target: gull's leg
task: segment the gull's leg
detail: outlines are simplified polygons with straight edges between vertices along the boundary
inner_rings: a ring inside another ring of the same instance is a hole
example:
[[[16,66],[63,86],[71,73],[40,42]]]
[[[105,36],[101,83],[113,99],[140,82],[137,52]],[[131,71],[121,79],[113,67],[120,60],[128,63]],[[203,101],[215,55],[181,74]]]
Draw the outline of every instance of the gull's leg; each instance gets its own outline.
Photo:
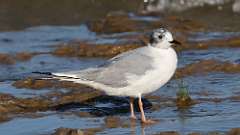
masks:
[[[142,123],[148,124],[152,124],[157,123],[155,121],[151,120],[147,119],[149,120],[147,120],[144,113],[143,104],[141,99],[141,95],[140,94],[138,101],[139,107],[141,114],[141,119]]]
[[[132,97],[130,97],[130,106],[131,116],[129,116],[133,119],[136,119],[136,117],[134,113],[134,98]]]

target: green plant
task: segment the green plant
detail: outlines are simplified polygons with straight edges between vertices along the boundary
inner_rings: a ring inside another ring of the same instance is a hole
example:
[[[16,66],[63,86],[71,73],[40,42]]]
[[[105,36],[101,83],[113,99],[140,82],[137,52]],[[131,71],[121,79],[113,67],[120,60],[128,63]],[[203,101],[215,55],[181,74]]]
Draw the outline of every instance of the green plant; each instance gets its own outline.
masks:
[[[188,86],[184,84],[183,80],[180,80],[180,82],[178,86],[179,86],[179,88],[177,92],[177,98],[176,103],[178,107],[184,107],[188,106],[192,104],[192,100],[190,96]]]

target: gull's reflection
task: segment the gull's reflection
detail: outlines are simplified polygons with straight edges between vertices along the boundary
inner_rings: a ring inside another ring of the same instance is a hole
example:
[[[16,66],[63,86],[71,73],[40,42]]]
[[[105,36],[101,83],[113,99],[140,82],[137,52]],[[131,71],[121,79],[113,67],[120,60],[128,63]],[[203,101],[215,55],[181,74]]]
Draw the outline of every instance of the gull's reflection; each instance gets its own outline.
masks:
[[[189,109],[187,108],[181,108],[183,109],[178,109],[178,114],[179,120],[181,124],[180,131],[183,132],[185,131],[185,126],[188,118],[187,115],[189,113],[191,113]]]
[[[141,135],[145,135],[145,125],[143,124],[141,124]]]
[[[131,134],[132,135],[136,135],[136,120],[132,120],[131,118],[130,122]]]
[[[137,124],[139,122],[135,120],[130,120],[131,135],[145,135],[145,129],[148,125],[149,126],[151,125],[140,124],[139,128]]]
[[[137,122],[139,121],[134,120],[130,120],[130,121],[131,135],[140,135],[138,134],[143,135],[145,135],[145,129],[146,125],[142,124],[141,123],[139,127],[140,129],[140,134],[138,131],[139,129],[137,127]]]

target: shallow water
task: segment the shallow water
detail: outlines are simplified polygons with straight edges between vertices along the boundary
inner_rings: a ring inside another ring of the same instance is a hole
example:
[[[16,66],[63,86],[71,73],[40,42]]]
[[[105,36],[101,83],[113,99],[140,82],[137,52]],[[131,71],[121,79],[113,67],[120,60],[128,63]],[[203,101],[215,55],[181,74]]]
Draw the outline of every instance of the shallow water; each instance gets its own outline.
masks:
[[[143,127],[138,123],[134,126],[130,128],[119,128],[109,129],[103,132],[98,133],[101,134],[112,132],[117,132],[120,134],[131,134],[129,133],[134,132],[137,134],[150,134],[157,133],[163,131],[178,131],[183,134],[185,134],[193,132],[199,132],[206,133],[212,131],[219,131],[224,132],[228,131],[229,128],[233,127],[238,126],[239,122],[238,120],[239,116],[238,111],[239,113],[239,108],[234,110],[230,109],[237,105],[239,104],[237,103],[232,103],[227,102],[219,104],[211,103],[205,103],[197,105],[194,106],[189,109],[185,110],[177,110],[177,108],[173,107],[162,108],[156,112],[146,113],[148,117],[152,117],[161,121],[157,124],[152,126],[147,126]]]
[[[44,55],[39,55],[34,57],[30,60],[25,62],[20,62],[16,64],[12,65],[4,65],[0,67],[0,68],[2,72],[0,72],[0,80],[11,80],[20,79],[30,75],[32,71],[33,72],[37,71],[46,72],[60,72],[64,71],[73,70],[83,69],[89,67],[93,67],[97,65],[102,64],[105,60],[106,59],[94,58],[88,58],[86,59],[57,57],[47,54],[42,54]],[[61,62],[64,61],[64,64]]]
[[[16,89],[13,85],[12,87],[12,82],[2,82],[0,83],[1,87],[0,93],[7,93],[12,95],[16,97],[23,98],[27,98],[40,96],[41,94],[45,94],[49,92],[51,91],[47,89],[43,90],[45,89],[39,90],[37,90],[33,91],[35,90],[23,89]]]
[[[1,32],[0,35],[0,42],[1,46],[0,51],[2,53],[11,53],[28,51],[29,52],[36,52],[40,51],[43,52],[47,52],[51,51],[51,46],[53,46],[59,43],[69,42],[70,41],[74,39],[75,40],[81,39],[82,40],[91,39],[95,38],[95,34],[89,31],[87,27],[84,25],[80,25],[78,26],[43,26],[28,28],[22,31]]]
[[[214,40],[218,39],[227,38],[236,37],[240,35],[240,32],[193,32],[195,33],[191,33],[189,36],[188,40],[191,41],[195,42],[202,41]]]
[[[188,109],[182,110],[178,110],[171,100],[160,103],[161,108],[153,111],[147,110],[146,116],[161,120],[157,125],[143,127],[137,120],[134,126],[111,128],[106,128],[97,134],[107,134],[113,132],[120,134],[151,134],[166,131],[175,130],[181,133],[186,134],[190,132],[202,132],[219,131],[224,132],[239,125],[239,114],[240,108],[236,107],[239,103],[228,100],[218,103],[207,101],[192,106]],[[98,65],[104,62],[107,59],[97,58],[72,58],[58,57],[47,54],[40,54],[25,62],[19,62],[13,65],[1,65],[1,76],[0,93],[8,93],[18,97],[24,98],[35,97],[46,94],[54,90],[45,89],[41,90],[18,89],[12,86],[12,80],[21,78],[29,75],[33,71],[49,71],[54,72],[81,69]],[[15,118],[9,121],[0,124],[0,129],[1,133],[12,135],[29,134],[48,134],[54,132],[54,130],[60,127],[65,127],[81,129],[93,127],[100,127],[103,123],[103,117],[100,116],[92,118],[86,118],[75,115],[71,115],[64,113],[59,114],[56,112],[37,118],[31,118],[25,116]],[[45,27],[30,28],[23,31],[4,33],[0,33],[4,39],[3,35],[11,34],[12,40],[9,44],[15,46],[22,46],[20,49],[12,50],[6,42],[1,49],[2,52],[28,51],[46,51],[53,48],[52,45],[59,42],[65,42],[74,39],[84,38],[81,36],[85,30],[81,31],[84,26],[59,27],[43,26]],[[205,75],[196,75],[183,78],[189,89],[191,95],[193,99],[208,98],[228,98],[240,92],[240,74],[209,73]],[[207,50],[193,50],[185,51],[180,54],[179,66],[181,67],[201,60],[212,59],[223,61],[229,61],[239,64],[239,48],[214,48]],[[179,82],[176,80],[172,80],[163,88],[152,95],[175,98]],[[127,123],[131,123],[127,117],[129,115],[126,110],[124,113],[116,113],[111,115],[119,116],[121,120]],[[98,102],[95,107],[104,109],[113,107],[116,105],[103,102]],[[89,112],[89,107],[77,107],[63,112],[77,112],[80,110]],[[85,38],[94,37],[92,41],[96,41],[94,33],[88,32]],[[50,31],[50,35],[47,39],[40,36]],[[55,35],[54,32],[65,31],[65,33]],[[155,99],[152,104],[159,104]],[[223,32],[222,37],[229,36]],[[214,33],[212,38],[216,38]],[[221,37],[219,33],[217,38]],[[126,105],[122,108],[125,108],[129,105]],[[200,34],[198,38],[202,38]],[[26,36],[28,38],[21,39]],[[69,36],[64,37],[65,34]],[[54,91],[61,91],[59,89]],[[34,46],[40,46],[35,48]]]
[[[239,86],[240,82],[240,78],[239,74],[233,74],[215,73],[208,73],[210,74],[189,76],[182,79],[184,83],[189,90],[191,97],[196,98],[225,98],[233,96],[237,93],[238,93],[240,88]],[[170,96],[171,97],[175,95],[179,86],[180,80],[172,80],[164,87],[158,91],[153,94],[159,95],[168,96]]]
[[[54,129],[61,127],[77,128],[81,127],[82,128],[91,128],[98,127],[98,125],[102,123],[102,122],[101,118],[83,118],[77,117],[73,115],[66,115],[56,114],[52,114],[47,116],[38,118],[17,118],[11,121],[1,124],[0,128],[1,134],[17,135],[26,134],[24,135],[41,134],[47,134],[51,133]],[[13,129],[14,126],[14,131]]]
[[[240,48],[212,48],[214,49],[202,50],[192,50],[181,52],[178,54],[179,58],[179,67],[183,67],[187,65],[188,64],[194,63],[198,62],[202,60],[212,59],[224,62],[225,61],[230,61],[228,62],[239,64],[240,62]]]
[[[97,134],[107,134],[116,133],[120,135],[127,134],[152,134],[164,131],[177,131],[183,134],[194,132],[206,133],[214,131],[225,132],[232,128],[239,127],[240,123],[240,113],[239,100],[235,100],[232,96],[240,96],[240,73],[235,73],[229,74],[217,72],[193,75],[182,78],[188,89],[193,100],[199,101],[195,104],[186,109],[178,109],[174,101],[178,90],[180,80],[173,79],[162,88],[151,94],[159,98],[150,98],[145,102],[146,108],[146,116],[160,121],[156,125],[143,126],[138,120],[135,122],[129,120],[128,100],[126,98],[98,97],[85,104],[72,103],[61,106],[57,109],[50,109],[45,112],[38,112],[31,114],[21,114],[15,115],[11,120],[0,123],[0,134],[19,135],[25,134],[28,135],[37,134],[35,135],[51,134],[59,127],[81,129],[94,128],[102,128]],[[108,34],[97,34],[89,30],[85,24],[65,25],[57,26],[49,24],[26,28],[16,31],[12,30],[10,31],[0,32],[0,53],[4,53],[13,54],[17,52],[43,52],[26,61],[17,61],[16,64],[8,65],[0,64],[0,93],[7,93],[19,98],[32,98],[46,95],[52,92],[65,92],[66,89],[52,88],[46,88],[39,90],[33,90],[25,88],[19,89],[11,85],[17,80],[31,76],[33,71],[52,72],[58,72],[82,69],[99,65],[105,62],[107,58],[90,58],[60,57],[51,55],[49,52],[55,49],[58,44],[66,44],[72,41],[85,41],[98,44],[112,44],[121,42],[125,42],[124,36],[141,34],[136,32],[128,32]],[[221,61],[228,61],[236,64],[240,64],[240,48],[220,48],[217,47],[205,50],[190,50],[184,51],[179,54],[179,67],[183,67],[188,64],[195,63],[202,60],[213,59]],[[233,26],[232,32],[218,31],[196,32],[190,32],[188,40],[192,42],[207,41],[214,39],[225,39],[231,37],[240,36],[239,30],[234,28],[239,26]],[[114,116],[120,119],[120,124],[113,128],[107,127],[104,120],[110,116]],[[130,17],[135,20],[154,21],[160,17],[149,16],[141,17],[130,12]],[[83,116],[79,114],[81,112],[91,113],[91,116]],[[139,111],[137,115],[139,118]]]

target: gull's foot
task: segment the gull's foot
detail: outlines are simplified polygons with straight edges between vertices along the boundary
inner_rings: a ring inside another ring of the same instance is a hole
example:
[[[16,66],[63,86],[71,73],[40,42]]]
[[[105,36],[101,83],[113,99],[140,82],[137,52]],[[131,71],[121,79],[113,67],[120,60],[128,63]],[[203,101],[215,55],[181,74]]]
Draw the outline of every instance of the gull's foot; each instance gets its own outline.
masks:
[[[148,120],[143,120],[141,121],[143,125],[144,124],[155,124],[159,122],[160,121],[156,120],[146,119]]]
[[[136,120],[137,119],[136,116],[130,116],[131,121],[132,120]]]

